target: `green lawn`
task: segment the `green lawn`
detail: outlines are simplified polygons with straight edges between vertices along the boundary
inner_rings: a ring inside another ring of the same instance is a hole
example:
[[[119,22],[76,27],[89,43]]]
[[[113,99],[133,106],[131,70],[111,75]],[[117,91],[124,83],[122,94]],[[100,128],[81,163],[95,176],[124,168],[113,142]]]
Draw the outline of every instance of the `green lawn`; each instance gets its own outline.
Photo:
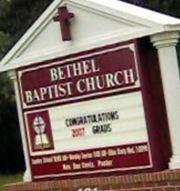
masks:
[[[3,187],[2,186],[9,183],[13,183],[17,182],[22,181],[22,174],[19,174],[15,175],[11,175],[13,176],[9,175],[8,176],[0,175],[0,191],[4,191]]]

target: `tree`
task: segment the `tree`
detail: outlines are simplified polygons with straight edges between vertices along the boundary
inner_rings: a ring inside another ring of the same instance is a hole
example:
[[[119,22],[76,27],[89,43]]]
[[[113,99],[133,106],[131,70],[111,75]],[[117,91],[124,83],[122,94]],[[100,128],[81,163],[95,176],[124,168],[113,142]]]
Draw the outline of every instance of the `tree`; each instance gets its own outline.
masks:
[[[7,33],[3,33],[5,32],[0,31],[0,58],[4,57],[3,56],[6,52],[6,51],[10,45],[11,39],[9,34]]]
[[[0,30],[3,34],[8,36],[9,37],[8,46],[4,47],[6,51],[3,51],[6,53],[25,32],[30,26],[44,10],[52,1],[52,0],[24,0],[0,0]]]
[[[179,0],[123,0],[123,1],[137,5],[150,9],[156,11],[169,15],[176,17],[180,17],[180,7]]]
[[[13,88],[11,83],[8,77],[4,74],[0,74],[0,136],[0,173],[14,173],[24,169],[24,163],[22,149],[21,145],[20,130],[19,130],[17,114]],[[29,27],[48,5],[52,0],[25,0],[0,0],[0,60]]]
[[[21,145],[20,132],[18,126],[17,114],[15,102],[12,85],[9,80],[5,74],[1,74],[0,77],[0,88],[1,86],[0,93],[0,144],[0,156],[1,154],[0,161],[0,174],[3,173],[17,172],[24,169],[24,165],[22,149]]]

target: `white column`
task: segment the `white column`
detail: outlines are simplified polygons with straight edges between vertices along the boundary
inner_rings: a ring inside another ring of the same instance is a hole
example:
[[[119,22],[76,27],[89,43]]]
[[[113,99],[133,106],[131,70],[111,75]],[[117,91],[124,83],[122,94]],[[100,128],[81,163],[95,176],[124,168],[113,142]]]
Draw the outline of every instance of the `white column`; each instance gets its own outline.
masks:
[[[32,181],[31,175],[30,164],[28,152],[28,148],[27,144],[25,131],[23,119],[23,115],[22,111],[20,98],[18,85],[17,78],[15,71],[10,71],[8,74],[11,80],[13,81],[15,92],[16,101],[18,114],[19,120],[20,129],[22,142],[23,148],[23,150],[25,161],[26,170],[24,174],[23,179],[24,182],[28,182]]]
[[[151,36],[151,40],[158,51],[159,60],[162,80],[165,100],[168,120],[171,140],[172,146],[172,150],[173,154],[169,164],[170,169],[176,169],[180,168],[180,79],[178,63],[176,48],[177,42],[178,44],[179,33],[177,32],[165,32],[167,33],[162,33]],[[153,64],[152,62],[152,66],[153,68]]]

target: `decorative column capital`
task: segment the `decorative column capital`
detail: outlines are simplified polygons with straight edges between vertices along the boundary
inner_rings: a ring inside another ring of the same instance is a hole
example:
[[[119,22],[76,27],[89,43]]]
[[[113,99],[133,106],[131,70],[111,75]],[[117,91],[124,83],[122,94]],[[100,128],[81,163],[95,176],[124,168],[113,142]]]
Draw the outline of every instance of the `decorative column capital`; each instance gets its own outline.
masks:
[[[9,78],[13,81],[17,80],[16,72],[13,70],[9,71],[8,74]]]
[[[176,46],[178,42],[179,36],[180,38],[179,32],[175,31],[176,32],[168,32],[160,33],[153,35],[149,38],[151,38],[151,41],[153,44],[157,49],[167,47]]]

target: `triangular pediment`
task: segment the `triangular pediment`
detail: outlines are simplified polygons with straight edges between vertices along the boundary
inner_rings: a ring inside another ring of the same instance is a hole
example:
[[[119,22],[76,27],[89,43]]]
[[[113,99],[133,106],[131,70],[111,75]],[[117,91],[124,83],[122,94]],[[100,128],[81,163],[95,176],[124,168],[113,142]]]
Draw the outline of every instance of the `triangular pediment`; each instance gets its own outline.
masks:
[[[121,1],[115,0],[55,0],[42,15],[26,33],[1,62],[1,70],[8,70],[34,63],[54,58],[99,46],[115,42],[119,42],[150,35],[155,33],[162,32],[169,26],[176,26],[180,24],[180,20],[171,17],[147,10]],[[65,5],[70,13],[71,12],[76,16],[70,20],[71,25],[70,27],[72,40],[67,42],[62,40],[62,36],[59,22],[55,22],[53,18],[57,13],[57,8]]]
[[[138,30],[142,30],[148,27],[137,23],[131,22],[125,19],[116,17],[112,17],[112,15],[105,15],[101,13],[90,10],[92,9],[87,10],[84,6],[80,7],[75,4],[68,4],[67,2],[67,7],[70,12],[74,13],[75,17],[71,20],[71,24],[70,28],[72,37],[71,46],[79,46],[83,44],[90,44],[109,37],[118,35],[122,37],[128,33],[133,33]],[[31,54],[35,54],[37,52],[46,51],[48,52],[56,49],[61,49],[69,43],[63,41],[59,22],[54,22],[53,15],[49,21],[43,29],[33,40],[23,52],[23,56],[27,56]]]

